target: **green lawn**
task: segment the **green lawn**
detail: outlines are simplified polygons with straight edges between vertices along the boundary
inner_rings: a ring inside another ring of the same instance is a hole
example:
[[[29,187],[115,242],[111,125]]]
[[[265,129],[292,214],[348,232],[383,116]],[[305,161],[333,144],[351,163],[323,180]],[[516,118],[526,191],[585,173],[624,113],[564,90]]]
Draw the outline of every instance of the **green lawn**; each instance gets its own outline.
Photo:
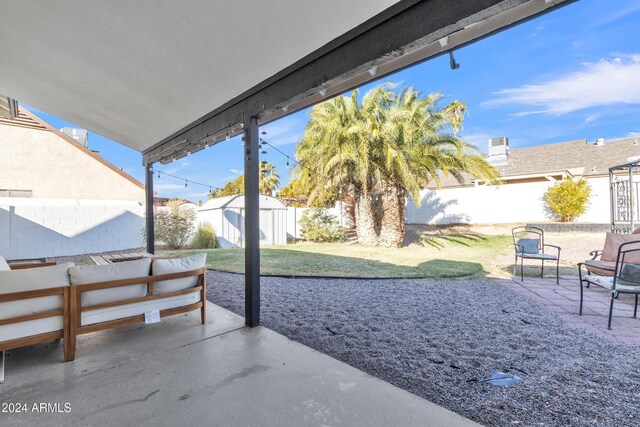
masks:
[[[417,277],[434,278],[471,276],[495,270],[493,262],[497,257],[505,254],[511,245],[511,236],[488,236],[478,240],[458,242],[454,241],[443,242],[444,246],[408,247],[396,249],[376,247],[367,247],[353,244],[337,243],[329,244],[301,243],[282,246],[261,247],[261,274],[356,277]],[[234,272],[244,272],[244,248],[231,249],[165,251],[166,255],[181,255],[207,251],[207,266],[219,270]]]

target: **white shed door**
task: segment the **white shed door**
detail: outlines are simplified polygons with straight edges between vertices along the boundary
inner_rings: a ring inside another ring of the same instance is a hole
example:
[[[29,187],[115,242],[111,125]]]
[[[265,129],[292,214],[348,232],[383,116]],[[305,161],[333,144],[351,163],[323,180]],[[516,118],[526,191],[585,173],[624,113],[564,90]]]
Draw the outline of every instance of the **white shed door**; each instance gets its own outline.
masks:
[[[260,210],[259,216],[260,228],[260,245],[274,245],[273,234],[273,212],[270,210]]]

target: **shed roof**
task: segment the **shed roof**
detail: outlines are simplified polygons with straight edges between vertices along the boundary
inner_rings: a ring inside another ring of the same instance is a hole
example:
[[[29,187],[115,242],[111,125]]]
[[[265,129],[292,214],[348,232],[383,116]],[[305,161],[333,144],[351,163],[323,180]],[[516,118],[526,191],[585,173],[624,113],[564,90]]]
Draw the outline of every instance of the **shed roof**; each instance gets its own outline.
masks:
[[[198,208],[198,211],[204,211],[231,208],[245,208],[245,195],[231,195],[233,196],[228,196],[211,199]],[[287,209],[277,198],[265,195],[259,195],[259,205],[260,209]]]
[[[604,145],[597,145],[586,140],[577,140],[513,149],[509,151],[507,164],[495,166],[503,178],[541,176],[568,172],[572,175],[591,177],[607,175],[611,166],[627,163],[629,158],[640,155],[640,138],[624,138],[605,141]],[[451,176],[443,177],[441,181],[442,187],[453,187],[472,184],[475,179],[468,174],[461,185]],[[432,182],[429,188],[436,188]]]

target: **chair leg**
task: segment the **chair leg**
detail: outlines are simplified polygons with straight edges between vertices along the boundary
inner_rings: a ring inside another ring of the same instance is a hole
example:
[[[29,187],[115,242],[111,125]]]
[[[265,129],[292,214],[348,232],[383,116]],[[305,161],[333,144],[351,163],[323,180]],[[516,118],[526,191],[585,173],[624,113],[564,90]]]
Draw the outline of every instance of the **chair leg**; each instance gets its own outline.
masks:
[[[522,283],[524,281],[523,270],[523,264],[524,258],[521,258],[521,266],[520,270],[521,274],[521,279]]]
[[[559,258],[557,259],[556,268],[556,283],[559,284]]]
[[[635,300],[634,313],[633,317],[636,318],[637,316],[638,300],[638,294],[635,294]]]
[[[582,315],[583,307],[583,283],[581,277],[580,278],[580,302],[579,311],[579,315]]]
[[[544,272],[544,260],[545,259],[541,260],[541,278],[543,278]]]
[[[5,351],[0,351],[0,384],[3,384],[5,379]]]
[[[611,294],[611,298],[609,314],[608,325],[608,329],[611,330],[612,316],[614,301],[615,297],[613,291]]]
[[[75,360],[76,346],[76,339],[75,337],[71,337],[68,341],[69,341],[65,347],[64,350],[64,358],[65,362],[67,362]]]

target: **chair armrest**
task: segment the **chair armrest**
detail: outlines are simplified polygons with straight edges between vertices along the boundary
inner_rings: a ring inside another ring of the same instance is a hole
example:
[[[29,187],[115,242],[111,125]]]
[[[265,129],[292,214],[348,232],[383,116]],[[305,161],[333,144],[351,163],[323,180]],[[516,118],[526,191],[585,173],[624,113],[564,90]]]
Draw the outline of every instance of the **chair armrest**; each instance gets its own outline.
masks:
[[[558,257],[558,259],[561,251],[561,248],[559,246],[548,244],[544,244],[542,248],[547,247],[555,248],[557,251]]]
[[[591,260],[594,260],[602,254],[603,250],[594,250],[589,253],[590,256],[592,256]]]
[[[603,270],[613,272],[615,273],[616,270],[614,266],[613,268],[607,266],[594,263],[590,263],[590,261],[596,261],[597,263],[597,260],[588,260],[586,261],[578,264],[579,267],[584,265],[585,267],[586,268],[591,267],[595,269]]]
[[[41,263],[9,263],[9,266],[11,270],[18,270],[34,268],[44,267],[57,265],[57,262],[43,262]]]

